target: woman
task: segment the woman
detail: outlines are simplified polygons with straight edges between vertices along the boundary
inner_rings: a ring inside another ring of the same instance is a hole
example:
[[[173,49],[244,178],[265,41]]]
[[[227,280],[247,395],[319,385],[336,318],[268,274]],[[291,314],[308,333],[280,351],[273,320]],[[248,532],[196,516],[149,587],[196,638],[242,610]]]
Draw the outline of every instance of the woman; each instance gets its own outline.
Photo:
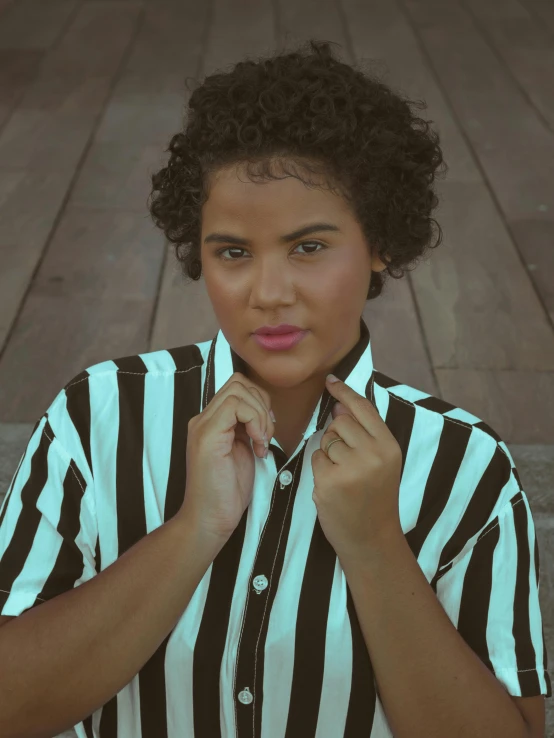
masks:
[[[396,279],[432,245],[432,213],[438,202],[431,185],[444,164],[437,134],[412,111],[413,104],[378,80],[334,58],[328,44],[311,42],[306,50],[238,64],[230,73],[212,75],[190,95],[187,127],[170,140],[168,164],[152,177],[151,215],[175,247],[185,277],[203,278],[221,329],[213,340],[106,362],[87,369],[65,386],[37,426],[9,491],[0,528],[0,614],[14,617],[44,601],[61,599],[95,583],[120,619],[100,633],[95,630],[107,607],[86,621],[90,643],[121,645],[117,656],[105,653],[93,662],[104,688],[73,712],[78,736],[191,736],[355,736],[375,738],[456,734],[524,737],[540,734],[545,695],[551,696],[538,595],[538,554],[530,508],[507,447],[492,428],[464,410],[390,378],[374,368],[369,331],[362,317],[366,301],[379,297],[389,275]],[[40,530],[43,558],[37,560],[28,530]],[[179,566],[196,567],[197,581],[176,577]],[[189,525],[163,534],[185,509]],[[209,540],[219,542],[199,565],[197,552]],[[43,498],[43,469],[48,469],[51,498]],[[193,596],[178,600],[186,582]],[[83,671],[78,678],[92,688],[92,678]],[[178,551],[178,540],[187,537],[190,546]],[[281,325],[281,337],[266,335]]]

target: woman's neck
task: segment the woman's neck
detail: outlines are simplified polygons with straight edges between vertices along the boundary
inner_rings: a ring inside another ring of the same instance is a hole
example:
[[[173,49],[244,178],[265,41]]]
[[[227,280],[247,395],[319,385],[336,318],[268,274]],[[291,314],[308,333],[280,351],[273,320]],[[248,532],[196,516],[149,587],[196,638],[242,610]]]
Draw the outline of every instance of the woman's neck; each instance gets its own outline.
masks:
[[[311,378],[309,382],[304,383],[292,388],[283,388],[270,385],[264,381],[252,372],[250,378],[259,386],[267,391],[271,400],[271,408],[276,418],[275,427],[275,436],[281,445],[294,443],[296,439],[295,448],[309,424],[314,411],[325,388],[325,377]]]

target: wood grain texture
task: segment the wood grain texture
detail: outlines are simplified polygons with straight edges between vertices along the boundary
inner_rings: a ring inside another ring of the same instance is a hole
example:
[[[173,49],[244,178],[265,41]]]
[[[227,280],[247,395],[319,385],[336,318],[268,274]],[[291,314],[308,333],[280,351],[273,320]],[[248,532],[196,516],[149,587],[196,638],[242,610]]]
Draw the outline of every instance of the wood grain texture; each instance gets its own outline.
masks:
[[[155,3],[126,0],[89,0],[64,18],[56,43],[32,46],[13,9],[3,11],[22,38],[4,78],[10,80],[3,104],[9,114],[0,133],[0,309],[0,420],[34,422],[66,380],[90,364],[124,355],[207,340],[219,329],[203,282],[189,283],[182,276],[171,247],[153,227],[145,204],[151,189],[150,175],[167,160],[166,145],[182,124],[187,102],[186,78],[204,75],[313,37],[338,41],[337,53],[346,61],[362,60],[368,73],[375,69],[396,89],[428,103],[421,116],[434,122],[449,169],[446,180],[435,183],[441,202],[436,214],[445,240],[400,281],[390,280],[381,299],[367,304],[364,316],[371,331],[376,368],[393,378],[457,404],[487,421],[509,442],[552,442],[552,376],[554,372],[554,293],[550,276],[554,269],[551,166],[554,150],[551,128],[552,96],[548,83],[553,38],[540,1],[383,0],[318,3],[284,1],[276,14],[271,3],[201,4],[163,0]]]

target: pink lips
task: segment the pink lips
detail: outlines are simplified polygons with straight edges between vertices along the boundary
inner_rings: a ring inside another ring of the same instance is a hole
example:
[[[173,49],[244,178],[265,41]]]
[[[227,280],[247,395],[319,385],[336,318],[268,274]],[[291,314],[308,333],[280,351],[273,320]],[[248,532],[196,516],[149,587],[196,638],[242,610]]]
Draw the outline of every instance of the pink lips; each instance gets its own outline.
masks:
[[[259,345],[269,350],[283,350],[291,348],[301,341],[308,332],[309,331],[297,331],[288,333],[276,335],[262,334],[253,334],[253,337]]]

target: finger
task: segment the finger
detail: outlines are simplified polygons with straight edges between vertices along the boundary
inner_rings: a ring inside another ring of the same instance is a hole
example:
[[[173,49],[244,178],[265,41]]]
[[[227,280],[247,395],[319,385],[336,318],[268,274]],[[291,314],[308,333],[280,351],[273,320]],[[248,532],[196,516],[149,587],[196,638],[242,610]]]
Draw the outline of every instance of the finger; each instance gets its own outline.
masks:
[[[248,435],[258,447],[257,452],[259,456],[265,456],[265,445],[263,439],[264,432],[261,430],[260,415],[260,411],[256,408],[247,400],[234,394],[229,394],[223,404],[220,415],[224,423],[224,429],[227,430],[232,425],[236,425],[237,422],[243,424]]]
[[[275,430],[273,421],[269,413],[271,409],[271,402],[268,392],[260,388],[240,372],[235,372],[232,376],[232,381],[227,383],[229,387],[232,386],[237,382],[245,387],[255,397],[259,400],[260,406],[264,408],[267,414],[266,422],[264,426],[264,430],[268,438],[268,442],[273,438]]]
[[[349,414],[340,414],[330,423],[321,439],[322,449],[326,443],[337,437],[343,440],[346,447],[355,448],[361,444],[361,437],[367,435],[362,426]]]
[[[267,416],[266,433],[269,442],[273,438],[275,430],[274,427],[274,423],[269,413],[270,413],[271,407],[265,401],[264,397],[261,392],[258,388],[254,386],[250,386],[249,390],[257,396],[258,396],[262,405],[266,408]]]
[[[250,379],[243,374],[239,372],[235,372],[231,379],[240,381],[246,386],[250,389],[255,388],[257,392],[261,394],[265,405],[270,409],[271,407],[271,399],[269,393],[264,389],[258,386]]]
[[[263,436],[266,431],[267,421],[267,410],[260,400],[239,381],[235,381],[230,385],[226,386],[224,391],[220,390],[214,397],[202,414],[205,420],[210,420],[221,413],[222,407],[228,398],[232,397],[248,405],[252,410],[246,421],[242,420],[238,422],[247,423],[246,431],[257,447],[258,456],[264,456],[265,448]],[[227,424],[219,427],[228,430],[231,425],[236,425],[236,419],[225,415],[225,420]]]
[[[253,404],[259,412],[260,416],[262,437],[261,441],[265,453],[265,448],[263,440],[263,434],[266,434],[268,443],[273,434],[273,424],[267,407],[260,393],[255,386],[251,387],[246,385],[239,379],[234,382],[231,386],[231,392],[237,392],[239,396],[249,403]]]

